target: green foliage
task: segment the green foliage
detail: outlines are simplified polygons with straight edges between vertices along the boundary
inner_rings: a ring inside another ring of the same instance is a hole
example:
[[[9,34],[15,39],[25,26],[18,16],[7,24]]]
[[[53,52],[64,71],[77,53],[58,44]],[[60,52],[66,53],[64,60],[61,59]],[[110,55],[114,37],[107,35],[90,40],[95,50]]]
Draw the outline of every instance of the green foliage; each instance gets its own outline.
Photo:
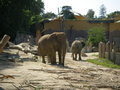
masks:
[[[57,15],[51,12],[46,12],[48,13],[45,13],[41,16],[45,19],[53,19],[57,17]]]
[[[93,19],[94,17],[95,12],[91,9],[89,9],[86,15],[87,18],[89,19]]]
[[[105,42],[106,41],[105,32],[105,28],[101,27],[95,27],[91,28],[88,32],[88,39],[87,44],[91,46],[95,46],[98,47],[98,44],[100,41]]]
[[[100,65],[111,68],[116,68],[120,69],[120,66],[115,64],[109,60],[101,58],[97,59],[88,59],[87,61],[95,64]]]
[[[106,8],[104,4],[103,3],[100,7],[100,17],[98,17],[102,19],[106,17]]]
[[[63,15],[64,19],[75,19],[74,13],[71,12],[72,8],[71,6],[63,6],[62,9],[61,14]]]
[[[113,19],[117,16],[120,15],[120,11],[115,11],[107,15],[108,20],[109,19]]]
[[[35,24],[35,23],[43,21],[43,17],[39,15],[34,15],[33,17],[32,15],[30,22],[31,20],[31,24]]]
[[[31,24],[32,24],[33,20],[32,22],[33,19],[31,19],[37,15],[39,15],[43,12],[44,8],[44,2],[43,4],[42,0],[0,0],[0,14],[1,12],[0,17],[0,31],[1,29],[0,36],[1,36],[5,34],[7,34],[11,36],[11,37],[14,36],[15,36],[15,34],[17,31],[28,32],[29,29]]]

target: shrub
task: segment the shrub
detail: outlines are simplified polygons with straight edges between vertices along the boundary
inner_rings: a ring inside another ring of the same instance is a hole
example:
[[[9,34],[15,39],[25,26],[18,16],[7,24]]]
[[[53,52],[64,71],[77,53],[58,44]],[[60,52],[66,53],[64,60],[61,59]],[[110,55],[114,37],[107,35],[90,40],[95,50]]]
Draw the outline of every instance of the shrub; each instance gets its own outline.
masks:
[[[105,28],[104,28],[100,26],[101,27],[95,27],[91,28],[88,32],[88,39],[87,44],[91,46],[95,46],[98,47],[98,44],[100,41],[105,42],[106,41],[105,32]]]

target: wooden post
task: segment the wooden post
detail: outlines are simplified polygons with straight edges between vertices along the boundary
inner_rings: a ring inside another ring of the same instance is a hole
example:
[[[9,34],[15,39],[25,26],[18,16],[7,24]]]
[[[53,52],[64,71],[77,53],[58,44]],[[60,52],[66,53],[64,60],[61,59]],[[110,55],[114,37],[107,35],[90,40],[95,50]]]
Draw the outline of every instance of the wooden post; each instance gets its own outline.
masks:
[[[113,43],[113,52],[112,50],[113,54],[113,62],[116,63],[116,55],[117,49],[114,41]]]
[[[105,43],[101,42],[99,44],[99,58],[105,58]]]
[[[100,42],[98,48],[99,46],[99,58],[102,58],[102,42]]]
[[[0,42],[0,53],[2,53],[3,49],[8,42],[10,38],[11,37],[5,34],[1,41]]]
[[[110,52],[112,52],[113,47],[113,43],[111,41],[110,43]]]
[[[115,61],[116,64],[120,65],[120,52],[117,52],[115,55],[116,58]]]
[[[106,44],[106,49],[105,56],[109,61],[110,59],[110,43],[109,40]]]

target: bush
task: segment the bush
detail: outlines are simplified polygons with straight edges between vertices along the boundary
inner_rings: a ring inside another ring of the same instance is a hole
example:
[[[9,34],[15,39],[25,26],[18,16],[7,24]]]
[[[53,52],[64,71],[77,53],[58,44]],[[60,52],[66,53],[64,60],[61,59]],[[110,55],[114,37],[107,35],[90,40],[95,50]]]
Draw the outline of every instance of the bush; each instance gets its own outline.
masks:
[[[91,28],[88,32],[88,39],[87,43],[88,45],[98,47],[98,45],[100,41],[105,42],[106,41],[105,32],[105,28],[101,27],[95,27]]]

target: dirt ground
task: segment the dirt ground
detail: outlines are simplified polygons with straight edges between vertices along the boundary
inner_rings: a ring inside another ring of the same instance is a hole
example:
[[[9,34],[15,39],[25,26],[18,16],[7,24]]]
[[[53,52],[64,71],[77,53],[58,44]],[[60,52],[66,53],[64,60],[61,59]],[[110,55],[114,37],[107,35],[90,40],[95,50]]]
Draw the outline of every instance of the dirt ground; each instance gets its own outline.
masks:
[[[96,58],[96,55],[98,55],[98,53],[87,53],[88,57],[82,57],[82,60],[80,61],[73,61],[71,57],[71,53],[67,53],[66,55],[65,62],[65,66],[63,67],[58,65],[54,65],[46,64],[41,63],[40,58],[36,62],[36,57],[30,53],[26,54],[20,51],[19,53],[18,50],[5,50],[4,53],[0,54],[0,90],[120,90],[120,71],[119,69],[115,69],[107,68],[97,65],[87,62],[86,59],[91,58]],[[17,62],[20,60],[22,62]],[[10,54],[8,53],[9,51],[10,53]]]

